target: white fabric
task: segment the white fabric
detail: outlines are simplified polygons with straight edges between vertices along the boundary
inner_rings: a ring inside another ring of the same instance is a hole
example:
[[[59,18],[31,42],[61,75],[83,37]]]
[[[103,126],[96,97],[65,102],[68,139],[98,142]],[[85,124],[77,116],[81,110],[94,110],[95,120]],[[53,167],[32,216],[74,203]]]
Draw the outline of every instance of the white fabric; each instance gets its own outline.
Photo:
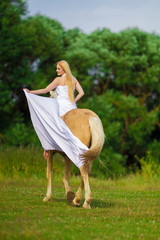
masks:
[[[35,130],[38,136],[43,148],[46,150],[56,150],[64,152],[79,169],[85,162],[78,156],[88,150],[88,147],[81,142],[70,130],[60,116],[72,109],[76,108],[76,105],[70,102],[67,98],[66,92],[68,92],[67,86],[58,86],[56,89],[58,95],[57,99],[46,97],[39,96],[31,93],[28,93],[25,89],[24,92],[27,99],[30,112],[31,119]]]
[[[57,100],[59,104],[59,110],[60,116],[64,115],[64,114],[72,109],[73,109],[77,108],[75,103],[72,103],[68,98],[68,86],[57,86],[56,88],[57,96]]]

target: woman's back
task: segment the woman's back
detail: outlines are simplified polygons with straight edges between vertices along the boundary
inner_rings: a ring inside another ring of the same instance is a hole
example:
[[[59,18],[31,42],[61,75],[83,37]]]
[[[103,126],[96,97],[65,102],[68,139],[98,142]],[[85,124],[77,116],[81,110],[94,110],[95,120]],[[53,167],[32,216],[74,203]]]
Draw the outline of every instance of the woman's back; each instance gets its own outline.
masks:
[[[77,108],[75,102],[71,102],[69,99],[68,92],[68,85],[58,85],[56,88],[57,95],[57,99],[59,106],[59,110],[60,116],[62,116],[69,111],[73,109]]]
[[[57,97],[58,99],[62,98],[63,99],[69,100],[68,93],[68,86],[66,85],[59,85],[56,87]]]

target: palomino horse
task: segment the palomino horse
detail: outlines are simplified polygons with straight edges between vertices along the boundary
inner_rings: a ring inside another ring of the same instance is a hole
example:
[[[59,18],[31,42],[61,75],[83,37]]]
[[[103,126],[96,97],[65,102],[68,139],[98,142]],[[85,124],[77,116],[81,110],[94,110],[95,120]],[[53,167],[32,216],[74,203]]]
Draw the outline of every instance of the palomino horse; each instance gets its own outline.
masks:
[[[92,199],[90,187],[89,182],[89,177],[88,175],[92,165],[92,161],[97,158],[101,151],[104,143],[104,133],[102,124],[100,119],[95,113],[90,110],[86,109],[73,109],[66,113],[62,118],[66,124],[70,129],[75,136],[81,140],[85,145],[90,149],[81,156],[84,160],[84,165],[80,169],[81,179],[81,183],[76,194],[73,193],[69,185],[69,175],[70,159],[63,153],[62,153],[65,157],[65,168],[63,181],[66,193],[68,200],[72,202],[76,206],[80,206],[80,202],[82,197],[82,193],[83,187],[85,190],[85,200],[83,206],[86,209],[91,208],[90,205]],[[46,196],[42,201],[48,201],[51,199],[52,191],[52,167],[53,155],[58,151],[50,150],[47,160],[47,191]]]

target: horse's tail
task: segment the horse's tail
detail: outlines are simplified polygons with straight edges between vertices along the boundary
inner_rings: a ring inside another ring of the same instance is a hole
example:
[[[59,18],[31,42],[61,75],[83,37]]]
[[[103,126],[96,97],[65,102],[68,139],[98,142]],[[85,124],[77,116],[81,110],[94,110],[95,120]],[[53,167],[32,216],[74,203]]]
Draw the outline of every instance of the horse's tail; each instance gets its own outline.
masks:
[[[86,165],[98,157],[102,149],[104,143],[105,137],[104,130],[103,132],[103,127],[101,121],[98,116],[94,117],[90,117],[89,120],[89,124],[91,132],[91,145],[88,151],[81,155],[84,160]]]

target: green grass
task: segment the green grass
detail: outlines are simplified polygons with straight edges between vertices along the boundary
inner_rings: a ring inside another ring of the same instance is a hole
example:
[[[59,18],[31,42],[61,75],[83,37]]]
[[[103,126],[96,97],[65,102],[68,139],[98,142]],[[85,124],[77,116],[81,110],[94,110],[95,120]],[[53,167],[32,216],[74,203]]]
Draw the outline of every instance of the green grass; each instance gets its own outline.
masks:
[[[142,169],[134,175],[112,180],[103,175],[96,178],[90,178],[93,200],[91,206],[92,210],[86,210],[81,207],[79,208],[72,207],[67,201],[64,192],[62,181],[62,176],[64,163],[60,155],[55,156],[53,171],[54,175],[53,182],[53,200],[45,204],[42,200],[46,191],[46,185],[45,174],[46,162],[43,158],[42,154],[43,152],[41,148],[30,147],[24,148],[9,147],[11,148],[0,148],[0,239],[5,240],[24,239],[53,240],[86,240],[113,239],[111,240],[132,239],[156,239],[160,239],[160,183],[159,166],[150,161],[142,162]],[[80,182],[79,177],[72,176],[71,183],[75,192]],[[72,175],[79,172],[73,165],[71,171]],[[97,167],[93,170],[97,173]]]
[[[160,179],[147,180],[138,175],[116,180],[102,180],[91,178],[90,182],[92,191],[93,200],[91,205],[93,209],[86,210],[81,207],[79,208],[72,207],[66,200],[61,177],[55,177],[53,183],[53,200],[45,204],[42,200],[46,189],[46,183],[45,179],[39,178],[1,178],[0,183],[0,204],[1,208],[0,215],[0,239],[41,239],[46,239],[70,240],[93,239],[97,240],[102,239],[110,239],[114,240],[121,239],[160,239]],[[71,177],[71,182],[74,192],[77,188],[79,183],[79,177]]]

